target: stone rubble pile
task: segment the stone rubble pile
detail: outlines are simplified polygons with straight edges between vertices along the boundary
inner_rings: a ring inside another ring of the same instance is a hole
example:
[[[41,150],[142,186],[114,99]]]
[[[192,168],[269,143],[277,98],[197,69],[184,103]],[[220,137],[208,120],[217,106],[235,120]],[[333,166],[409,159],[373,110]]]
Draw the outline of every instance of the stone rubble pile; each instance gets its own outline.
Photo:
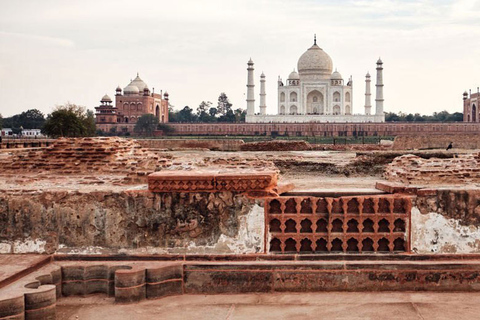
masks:
[[[125,175],[129,177],[142,177],[171,165],[170,161],[162,158],[148,150],[143,148],[134,140],[115,137],[100,137],[98,138],[62,138],[57,140],[53,146],[40,150],[33,150],[23,153],[15,154],[10,157],[0,159],[0,173],[29,172],[33,173],[54,172],[58,174],[83,174],[87,173],[106,174]]]
[[[476,183],[480,182],[480,153],[461,155],[455,158],[444,159],[434,158],[426,159],[410,154],[401,156],[394,159],[391,163],[387,165],[384,175],[387,180],[405,183],[416,184],[447,184],[470,183]]]

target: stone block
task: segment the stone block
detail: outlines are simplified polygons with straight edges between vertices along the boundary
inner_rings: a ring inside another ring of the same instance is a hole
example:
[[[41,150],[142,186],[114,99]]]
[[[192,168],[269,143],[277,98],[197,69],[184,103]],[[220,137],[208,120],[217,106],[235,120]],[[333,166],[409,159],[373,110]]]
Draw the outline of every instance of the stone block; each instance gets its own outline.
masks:
[[[179,295],[183,294],[183,279],[170,279],[172,280],[167,280],[157,283],[147,283],[146,290],[146,298],[151,299],[159,298],[164,296],[173,295]]]
[[[142,267],[138,269],[126,270],[117,270],[115,273],[115,288],[125,288],[139,286],[145,284],[146,272]]]
[[[81,281],[66,281],[68,282],[63,281],[62,284],[62,295],[64,296],[68,296],[85,295],[86,293],[85,283],[82,279]]]
[[[272,291],[273,275],[271,271],[256,271],[234,270],[223,271],[217,270],[185,270],[185,294],[210,294],[233,293],[249,293],[262,292],[264,293]]]
[[[55,304],[39,309],[26,310],[25,313],[25,320],[55,320],[56,318],[56,306]]]
[[[23,292],[21,293],[9,293],[8,296],[0,296],[0,319],[23,319],[24,315],[25,305]]]
[[[109,280],[105,279],[103,280],[86,280],[85,283],[85,294],[100,293],[110,294],[109,293]]]
[[[120,303],[126,303],[137,302],[146,299],[146,288],[145,284],[144,284],[134,287],[121,287],[123,288],[116,287],[115,290],[115,302]]]
[[[62,281],[66,281],[79,280],[83,281],[84,279],[85,267],[83,266],[63,266],[62,269]]]
[[[161,282],[166,280],[175,279],[183,279],[183,265],[179,264],[177,265],[167,266],[156,268],[148,268],[146,271],[146,283],[154,283]]]
[[[53,285],[42,285],[36,289],[28,291],[24,294],[25,300],[25,311],[29,310],[40,309],[44,308],[48,306],[55,305],[56,301],[56,287]]]

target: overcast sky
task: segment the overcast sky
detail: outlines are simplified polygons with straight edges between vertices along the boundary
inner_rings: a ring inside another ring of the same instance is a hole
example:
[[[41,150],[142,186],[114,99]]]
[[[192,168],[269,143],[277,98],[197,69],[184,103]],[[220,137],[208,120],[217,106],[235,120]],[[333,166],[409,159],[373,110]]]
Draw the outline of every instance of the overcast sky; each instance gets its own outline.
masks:
[[[251,57],[255,63],[256,107],[258,112],[259,76],[263,70],[267,81],[267,113],[276,113],[278,75],[285,79],[296,66],[299,56],[313,44],[313,34],[317,33],[317,44],[332,57],[334,65],[345,79],[352,75],[354,82],[353,113],[364,113],[364,76],[368,70],[372,75],[372,86],[375,82],[375,63],[379,56],[384,60],[385,111],[430,114],[436,111],[462,112],[462,94],[464,90],[476,91],[480,83],[480,1],[472,0],[276,0],[194,0],[158,1],[88,0],[74,1],[56,0],[28,1],[0,0],[0,113],[5,117],[33,108],[39,109],[46,114],[55,106],[69,101],[93,109],[105,93],[113,97],[117,86],[125,87],[138,72],[151,89],[169,91],[171,104],[180,109],[187,105],[195,109],[202,100],[216,102],[220,93],[225,92],[235,108],[246,108],[247,61]]]

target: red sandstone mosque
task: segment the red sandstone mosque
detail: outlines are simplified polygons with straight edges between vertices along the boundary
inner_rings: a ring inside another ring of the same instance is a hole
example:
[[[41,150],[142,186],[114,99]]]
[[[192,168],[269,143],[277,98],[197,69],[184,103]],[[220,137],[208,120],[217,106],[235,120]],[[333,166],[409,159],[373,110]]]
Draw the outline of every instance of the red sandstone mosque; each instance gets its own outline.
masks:
[[[112,105],[112,99],[106,94],[101,100],[101,105],[95,107],[96,124],[96,128],[106,132],[114,131],[115,132],[132,132],[138,118],[145,114],[152,114],[159,119],[160,123],[168,123],[168,101],[169,99],[167,91],[162,96],[162,91],[158,93],[151,92],[146,83],[137,74],[136,78],[129,83],[123,90],[123,95],[120,86],[116,87],[115,101],[115,105]]]

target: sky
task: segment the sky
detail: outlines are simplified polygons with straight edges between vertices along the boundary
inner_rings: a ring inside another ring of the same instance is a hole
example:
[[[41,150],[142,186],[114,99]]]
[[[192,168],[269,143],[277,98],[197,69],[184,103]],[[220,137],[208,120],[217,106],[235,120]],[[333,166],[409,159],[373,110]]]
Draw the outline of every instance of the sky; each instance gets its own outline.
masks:
[[[376,61],[380,56],[384,63],[384,111],[429,114],[441,111],[462,112],[462,92],[471,89],[474,93],[480,85],[480,0],[201,0],[139,0],[135,1],[113,0],[24,0],[20,1],[0,0],[0,114],[6,117],[34,108],[48,114],[55,106],[71,102],[93,110],[105,93],[113,97],[117,86],[125,87],[138,73],[151,89],[168,91],[171,103],[177,111],[185,106],[195,109],[203,101],[211,101],[215,107],[219,94],[225,92],[234,107],[246,109],[247,62],[251,57],[255,64],[256,113],[259,103],[260,73],[266,74],[267,114],[277,114],[277,77],[281,76],[285,80],[297,64],[298,59],[313,43],[313,35],[317,34],[317,44],[331,56],[334,65],[346,80],[353,76],[353,113],[364,112],[365,74],[370,71],[374,88]]]

